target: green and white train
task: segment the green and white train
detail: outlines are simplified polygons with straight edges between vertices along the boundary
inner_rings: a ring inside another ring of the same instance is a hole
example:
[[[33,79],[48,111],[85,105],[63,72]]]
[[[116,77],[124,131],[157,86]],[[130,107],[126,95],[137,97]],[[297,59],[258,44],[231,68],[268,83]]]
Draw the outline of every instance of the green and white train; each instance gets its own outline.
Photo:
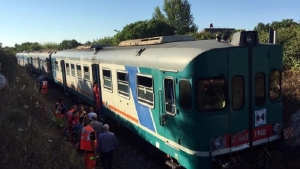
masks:
[[[132,40],[121,42],[119,46],[92,46],[93,49],[73,49],[54,52],[50,51],[26,52],[16,54],[20,64],[32,65],[38,72],[43,73],[50,79],[61,85],[65,91],[73,94],[90,104],[96,106],[92,86],[92,81],[97,80],[101,91],[100,96],[102,113],[112,118],[144,139],[163,152],[171,157],[166,163],[174,168],[183,167],[188,169],[211,168],[240,168],[243,164],[244,156],[250,152],[260,152],[252,157],[258,162],[252,162],[253,167],[264,168],[269,167],[271,158],[267,150],[278,141],[282,140],[282,131],[283,115],[281,94],[282,46],[275,44],[259,44],[258,35],[255,31],[236,32],[230,42],[219,40],[209,40],[195,41],[192,37],[184,36],[169,36]]]

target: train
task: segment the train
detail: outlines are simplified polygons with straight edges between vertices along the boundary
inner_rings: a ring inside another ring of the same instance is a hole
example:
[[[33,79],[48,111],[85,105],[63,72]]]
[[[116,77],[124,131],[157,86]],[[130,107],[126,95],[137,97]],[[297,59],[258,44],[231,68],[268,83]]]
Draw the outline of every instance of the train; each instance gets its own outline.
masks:
[[[272,159],[269,152],[283,142],[283,108],[281,94],[281,74],[283,66],[283,49],[281,45],[269,43],[263,44],[259,42],[258,33],[254,31],[235,32],[230,40],[222,40],[219,36],[215,39],[209,40],[196,40],[190,36],[165,36],[128,40],[122,41],[119,46],[99,45],[93,45],[83,49],[49,50],[17,53],[18,64],[22,66],[31,66],[38,74],[43,75],[61,86],[66,93],[70,93],[96,107],[96,99],[101,99],[100,108],[104,115],[113,119],[145,140],[168,156],[166,164],[173,168],[202,169],[211,168],[242,168],[245,164],[246,159],[250,159],[250,168],[266,168],[270,167]],[[100,91],[99,98],[94,98],[93,81],[97,81]]]

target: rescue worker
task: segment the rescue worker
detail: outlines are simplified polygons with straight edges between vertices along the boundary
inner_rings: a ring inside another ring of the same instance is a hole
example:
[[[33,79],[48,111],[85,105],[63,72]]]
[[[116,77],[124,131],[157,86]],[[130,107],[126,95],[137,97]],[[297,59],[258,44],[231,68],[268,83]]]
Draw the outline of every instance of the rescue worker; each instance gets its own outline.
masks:
[[[47,96],[48,90],[48,82],[45,80],[43,80],[41,89],[41,93],[45,96]]]
[[[73,114],[76,110],[77,112],[77,105],[73,105],[72,108],[73,109],[70,109],[67,113],[68,130],[69,136],[70,136],[70,140],[68,141],[72,142],[72,133],[73,129],[72,131],[73,123],[73,116],[74,118]]]
[[[46,76],[43,75],[39,76],[37,80],[39,84],[39,93],[42,89],[42,85],[45,78],[45,77]]]
[[[95,132],[91,126],[93,122],[94,121],[89,121],[89,123],[82,129],[81,134],[80,144],[80,148],[84,153],[84,161],[85,169],[92,169],[95,167],[97,158],[96,146],[97,146],[96,134]]]
[[[99,116],[101,114],[100,109],[100,100],[99,96],[100,94],[99,90],[98,83],[97,81],[94,81],[93,84],[94,100],[95,98],[96,104],[97,111],[96,111],[98,114]]]

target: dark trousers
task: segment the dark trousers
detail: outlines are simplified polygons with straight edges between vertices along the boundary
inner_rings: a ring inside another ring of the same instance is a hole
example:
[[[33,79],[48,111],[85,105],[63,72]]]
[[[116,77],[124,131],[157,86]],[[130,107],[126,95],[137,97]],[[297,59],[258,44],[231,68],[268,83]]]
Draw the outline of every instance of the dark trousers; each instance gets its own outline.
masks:
[[[113,154],[113,150],[110,151],[106,153],[105,152],[101,152],[101,164],[104,169],[112,169],[112,162]]]

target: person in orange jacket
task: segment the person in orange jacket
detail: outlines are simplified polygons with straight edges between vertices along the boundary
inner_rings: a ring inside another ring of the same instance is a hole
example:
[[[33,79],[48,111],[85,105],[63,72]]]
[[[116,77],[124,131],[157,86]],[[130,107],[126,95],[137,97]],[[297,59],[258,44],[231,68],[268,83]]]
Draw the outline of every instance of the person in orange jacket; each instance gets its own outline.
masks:
[[[41,93],[45,96],[47,96],[48,90],[48,82],[45,80],[43,80],[41,88]]]
[[[93,169],[96,165],[97,155],[96,148],[97,142],[96,138],[96,134],[91,125],[93,124],[93,121],[89,121],[89,123],[82,129],[81,133],[80,146],[80,151],[81,149],[84,153],[84,161],[85,169]]]

